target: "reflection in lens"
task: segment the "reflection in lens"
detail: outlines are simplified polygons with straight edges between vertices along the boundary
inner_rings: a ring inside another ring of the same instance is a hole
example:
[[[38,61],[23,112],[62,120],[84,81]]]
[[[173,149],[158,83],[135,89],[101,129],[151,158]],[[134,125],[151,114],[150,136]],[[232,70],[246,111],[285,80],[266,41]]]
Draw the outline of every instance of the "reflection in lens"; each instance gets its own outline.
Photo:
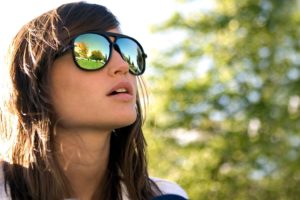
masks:
[[[86,33],[88,34],[83,34],[77,37],[74,42],[74,53],[75,59],[78,65],[82,68],[88,70],[92,70],[99,69],[103,67],[107,61],[109,57],[109,43],[106,38],[100,35],[91,33]]]
[[[119,38],[116,43],[118,43],[117,44],[121,50],[123,58],[128,64],[131,72],[134,74],[140,74],[143,72],[145,63],[144,57],[143,53],[141,49],[136,42],[128,38]]]

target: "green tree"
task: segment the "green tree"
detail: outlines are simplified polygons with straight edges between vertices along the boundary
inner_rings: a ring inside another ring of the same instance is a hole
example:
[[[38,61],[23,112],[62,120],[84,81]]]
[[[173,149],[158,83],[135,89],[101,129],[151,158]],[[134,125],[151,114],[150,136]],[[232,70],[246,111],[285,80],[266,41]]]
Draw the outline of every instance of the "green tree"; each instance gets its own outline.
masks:
[[[102,53],[102,52],[98,50],[95,50],[91,52],[91,56],[89,58],[93,60],[99,60],[97,61],[105,60],[105,58]]]
[[[216,7],[208,12],[176,13],[162,25],[155,27],[158,32],[177,32],[185,37],[161,56],[155,59],[153,76],[149,80],[154,98],[147,124],[147,137],[149,137],[150,165],[152,174],[173,179],[186,189],[191,199],[298,199],[300,195],[299,187],[300,183],[300,66],[300,10],[297,0],[216,0]],[[182,1],[187,4],[195,1]],[[149,134],[153,132],[160,134]]]
[[[83,58],[87,58],[89,56],[87,55],[89,51],[88,46],[86,43],[82,42],[77,42],[75,45],[75,50],[76,56]]]

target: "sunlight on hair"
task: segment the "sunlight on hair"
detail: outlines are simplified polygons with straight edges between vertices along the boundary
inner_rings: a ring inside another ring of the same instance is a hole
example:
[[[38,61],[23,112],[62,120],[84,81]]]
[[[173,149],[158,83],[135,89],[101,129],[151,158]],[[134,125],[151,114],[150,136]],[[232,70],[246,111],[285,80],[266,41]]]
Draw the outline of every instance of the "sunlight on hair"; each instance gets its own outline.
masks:
[[[5,115],[9,114],[7,112],[9,111],[3,110],[1,107],[0,110],[0,118],[1,122],[0,131],[1,132],[0,137],[0,160],[4,160],[10,162],[11,155],[10,152],[10,146],[11,148],[14,144],[14,140],[9,139],[12,137],[16,137],[15,136],[13,133],[17,130],[15,130],[17,126],[17,117],[13,117],[11,120],[13,121],[8,121],[3,118],[2,118],[1,114]],[[7,135],[3,133],[8,133],[11,135]]]
[[[10,86],[9,69],[7,65],[7,61],[5,59],[1,59],[0,64],[0,98],[0,150],[0,160],[4,160],[9,161],[10,154],[9,153],[9,147],[15,145],[11,142],[14,140],[10,140],[7,138],[13,137],[13,133],[15,132],[15,128],[17,127],[17,117],[15,116],[10,118],[10,121],[8,121],[8,118],[3,116],[5,116],[10,115],[8,111],[8,106],[7,104],[11,101],[9,100],[10,96]],[[9,134],[11,135],[6,135]]]
[[[138,80],[138,85],[139,97],[142,108],[142,113],[141,113],[143,117],[144,121],[146,117],[146,113],[149,102],[149,98],[147,90],[147,87],[145,82],[143,78],[144,77],[140,77],[136,80]]]
[[[9,160],[7,159],[8,155],[8,149],[10,145],[10,143],[6,142],[1,142],[0,145],[0,161],[3,160]],[[3,141],[2,138],[1,141]]]
[[[4,58],[2,59],[0,59],[0,97],[1,97],[0,101],[2,101],[6,98],[8,98],[8,88],[10,80],[9,73],[9,68],[7,62],[7,60],[5,56],[1,56]]]

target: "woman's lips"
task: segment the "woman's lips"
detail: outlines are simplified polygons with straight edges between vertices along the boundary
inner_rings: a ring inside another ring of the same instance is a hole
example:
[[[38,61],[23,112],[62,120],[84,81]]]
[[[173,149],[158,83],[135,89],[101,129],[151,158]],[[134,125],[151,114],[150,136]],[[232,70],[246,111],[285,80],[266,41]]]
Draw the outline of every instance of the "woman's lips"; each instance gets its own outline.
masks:
[[[106,95],[112,98],[123,101],[129,101],[133,100],[134,96],[133,92],[133,88],[131,84],[128,82],[127,82],[123,81],[125,82],[120,82],[114,86],[112,88]]]
[[[110,98],[112,98],[123,101],[132,101],[134,97],[133,96],[133,95],[126,93],[118,93],[120,94],[109,95]]]

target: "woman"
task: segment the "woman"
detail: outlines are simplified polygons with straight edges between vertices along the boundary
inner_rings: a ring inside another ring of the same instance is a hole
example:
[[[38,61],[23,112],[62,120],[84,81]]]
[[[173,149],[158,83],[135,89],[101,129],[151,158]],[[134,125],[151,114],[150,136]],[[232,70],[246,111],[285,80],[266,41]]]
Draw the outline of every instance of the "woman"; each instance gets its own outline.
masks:
[[[104,7],[99,5],[78,2],[63,5],[38,17],[24,26],[15,37],[11,46],[9,61],[11,84],[9,88],[11,93],[1,107],[1,145],[9,147],[2,154],[3,159],[0,172],[0,199],[25,199],[46,200],[74,198],[81,199],[123,199],[142,200],[151,199],[162,194],[171,193],[186,197],[185,193],[178,185],[159,179],[149,179],[145,154],[145,142],[141,127],[142,120],[139,94],[137,90],[137,77],[144,72],[146,55],[142,47],[135,39],[121,34],[119,23],[113,14]]]

